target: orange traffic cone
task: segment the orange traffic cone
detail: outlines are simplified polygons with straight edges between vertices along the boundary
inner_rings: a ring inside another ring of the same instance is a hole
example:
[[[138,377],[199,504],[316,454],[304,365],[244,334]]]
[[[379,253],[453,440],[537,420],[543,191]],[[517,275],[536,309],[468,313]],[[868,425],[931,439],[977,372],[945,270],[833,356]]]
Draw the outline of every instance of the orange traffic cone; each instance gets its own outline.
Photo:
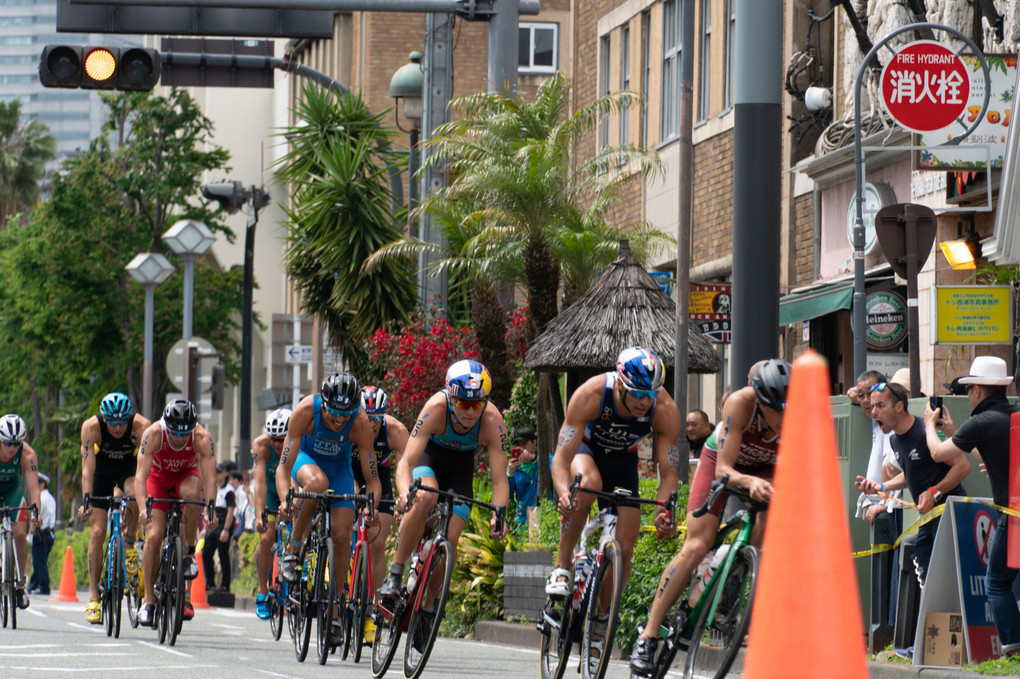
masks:
[[[59,602],[79,602],[76,590],[76,584],[74,572],[72,547],[68,545],[65,552],[65,557],[63,565],[58,594],[51,600]]]
[[[194,609],[209,609],[210,607],[207,599],[206,584],[203,561],[200,554],[196,554],[194,558],[198,566],[198,574],[191,584],[191,603]]]
[[[838,454],[829,401],[829,375],[825,359],[811,351],[794,361],[774,484],[774,490],[765,537],[762,563],[753,609],[744,676],[748,679],[810,677],[868,679],[862,614],[857,596],[856,575],[851,559],[851,543],[838,462]],[[806,648],[813,657],[825,660],[816,664],[802,662]]]

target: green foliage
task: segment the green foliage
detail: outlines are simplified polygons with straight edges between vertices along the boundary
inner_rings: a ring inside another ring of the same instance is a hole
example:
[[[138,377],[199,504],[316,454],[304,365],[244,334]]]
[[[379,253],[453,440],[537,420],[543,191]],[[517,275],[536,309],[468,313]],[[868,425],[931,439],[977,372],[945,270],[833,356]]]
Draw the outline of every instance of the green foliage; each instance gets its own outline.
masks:
[[[294,112],[297,124],[280,132],[290,147],[280,162],[280,177],[290,184],[292,207],[287,208],[288,247],[285,257],[287,271],[298,288],[305,310],[326,319],[331,344],[347,353],[357,353],[371,333],[391,321],[408,319],[417,304],[414,261],[405,257],[395,258],[366,273],[361,264],[380,247],[401,237],[401,214],[392,214],[388,172],[402,161],[389,147],[388,134],[381,126],[382,116],[371,113],[360,96],[341,94],[308,86]]]
[[[52,589],[56,590],[60,583],[67,546],[71,545],[72,551],[75,580],[77,587],[88,587],[88,558],[87,554],[90,531],[84,530],[71,533],[62,530],[55,533],[54,544],[48,559],[48,564]],[[31,564],[26,569],[26,574],[30,572]]]
[[[34,207],[39,198],[40,190],[39,183],[45,173],[45,163],[54,158],[57,142],[45,125],[35,118],[22,122],[21,117],[22,100],[15,98],[9,101],[0,102],[0,223],[19,213],[26,213]]]
[[[253,595],[257,593],[258,583],[255,555],[258,546],[260,535],[256,532],[242,533],[237,542],[237,569],[232,573],[231,590],[242,595]]]
[[[537,431],[537,418],[536,409],[538,398],[538,381],[536,373],[530,370],[521,370],[512,390],[511,395],[510,406],[503,414],[508,431],[513,431],[520,427],[527,426]]]
[[[550,501],[543,500],[537,505],[535,513],[538,529],[534,542],[528,544],[528,548],[545,551],[556,551],[558,544],[561,527],[560,514],[556,511],[555,504]]]
[[[967,671],[972,671],[979,674],[1001,676],[1020,676],[1020,657],[1014,656],[998,658],[986,661],[979,664],[968,664],[962,668]]]

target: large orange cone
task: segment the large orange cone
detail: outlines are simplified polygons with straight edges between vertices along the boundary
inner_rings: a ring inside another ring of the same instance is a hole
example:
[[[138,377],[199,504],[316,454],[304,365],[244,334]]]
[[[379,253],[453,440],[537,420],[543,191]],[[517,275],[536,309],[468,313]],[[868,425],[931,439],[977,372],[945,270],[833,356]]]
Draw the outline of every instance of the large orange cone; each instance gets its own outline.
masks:
[[[79,602],[76,589],[73,561],[73,554],[72,547],[68,545],[65,552],[65,557],[63,565],[58,594],[51,600],[59,602]]]
[[[774,484],[774,490],[764,542],[763,559],[754,603],[744,675],[748,679],[822,678],[868,679],[862,615],[858,599],[856,577],[851,558],[851,543],[838,462],[838,454],[829,401],[829,375],[825,359],[811,351],[794,361]],[[819,662],[804,662],[805,653]]]
[[[200,554],[196,554],[194,558],[198,566],[198,575],[191,583],[191,596],[190,600],[194,609],[209,609],[210,607],[207,599],[206,584],[203,561]]]

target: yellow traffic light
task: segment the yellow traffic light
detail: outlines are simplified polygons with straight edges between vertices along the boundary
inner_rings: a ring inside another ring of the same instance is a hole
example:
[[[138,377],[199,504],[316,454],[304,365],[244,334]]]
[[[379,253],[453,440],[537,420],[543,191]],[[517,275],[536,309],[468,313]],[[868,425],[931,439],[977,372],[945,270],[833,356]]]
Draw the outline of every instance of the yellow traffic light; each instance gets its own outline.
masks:
[[[108,48],[98,47],[87,52],[84,58],[84,69],[86,78],[83,78],[83,87],[91,86],[101,88],[106,87],[113,88],[115,84],[114,78],[117,68],[117,59]],[[93,83],[89,83],[86,79],[90,79]]]

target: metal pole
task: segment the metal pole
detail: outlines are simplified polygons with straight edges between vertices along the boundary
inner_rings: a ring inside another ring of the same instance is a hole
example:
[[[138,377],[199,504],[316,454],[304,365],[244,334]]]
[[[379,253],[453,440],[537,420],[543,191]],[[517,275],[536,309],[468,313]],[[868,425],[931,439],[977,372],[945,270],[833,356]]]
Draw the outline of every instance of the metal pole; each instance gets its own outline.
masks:
[[[194,257],[190,255],[184,255],[185,265],[185,270],[183,294],[183,339],[187,340],[193,336],[192,329],[193,325],[192,320],[194,283],[193,279],[194,275]]]
[[[489,20],[488,92],[502,92],[508,96],[515,96],[518,87],[519,13],[517,4],[507,0],[502,0],[496,3],[496,14]]]
[[[731,387],[734,392],[746,385],[746,375],[751,365],[758,360],[778,354],[778,324],[780,253],[782,117],[780,79],[774,75],[782,72],[782,0],[736,0],[736,15],[734,113],[733,250],[733,333]]]
[[[152,404],[153,358],[154,295],[155,285],[151,284],[144,285],[145,299],[144,326],[143,372],[142,381],[142,412],[144,417],[151,421],[153,417]]]
[[[420,134],[419,121],[414,121],[410,134],[410,143],[408,153],[408,171],[409,175],[408,188],[408,235],[412,238],[418,238],[419,234],[417,221],[414,212],[418,204],[418,184],[415,176],[418,172],[419,162],[418,146]]]
[[[919,254],[917,250],[917,225],[918,215],[914,204],[907,204],[904,209],[905,229],[905,256],[907,272],[907,306],[908,336],[910,345],[908,357],[910,393],[912,398],[920,396],[919,333],[918,292]]]
[[[692,209],[693,149],[692,133],[693,123],[694,0],[683,0],[681,24],[681,42],[679,102],[679,175],[677,239],[676,284],[674,295],[676,303],[676,327],[673,396],[683,418],[689,407],[687,394],[688,370],[690,261]],[[680,483],[686,484],[690,481],[689,446],[685,433],[681,432],[677,442],[679,455],[677,471]]]
[[[244,258],[242,314],[242,333],[239,420],[239,446],[237,463],[240,470],[248,469],[252,466],[251,447],[251,411],[253,296],[253,263],[256,227],[258,219],[258,211],[256,195],[262,192],[253,185],[251,191],[253,209],[246,228]]]

